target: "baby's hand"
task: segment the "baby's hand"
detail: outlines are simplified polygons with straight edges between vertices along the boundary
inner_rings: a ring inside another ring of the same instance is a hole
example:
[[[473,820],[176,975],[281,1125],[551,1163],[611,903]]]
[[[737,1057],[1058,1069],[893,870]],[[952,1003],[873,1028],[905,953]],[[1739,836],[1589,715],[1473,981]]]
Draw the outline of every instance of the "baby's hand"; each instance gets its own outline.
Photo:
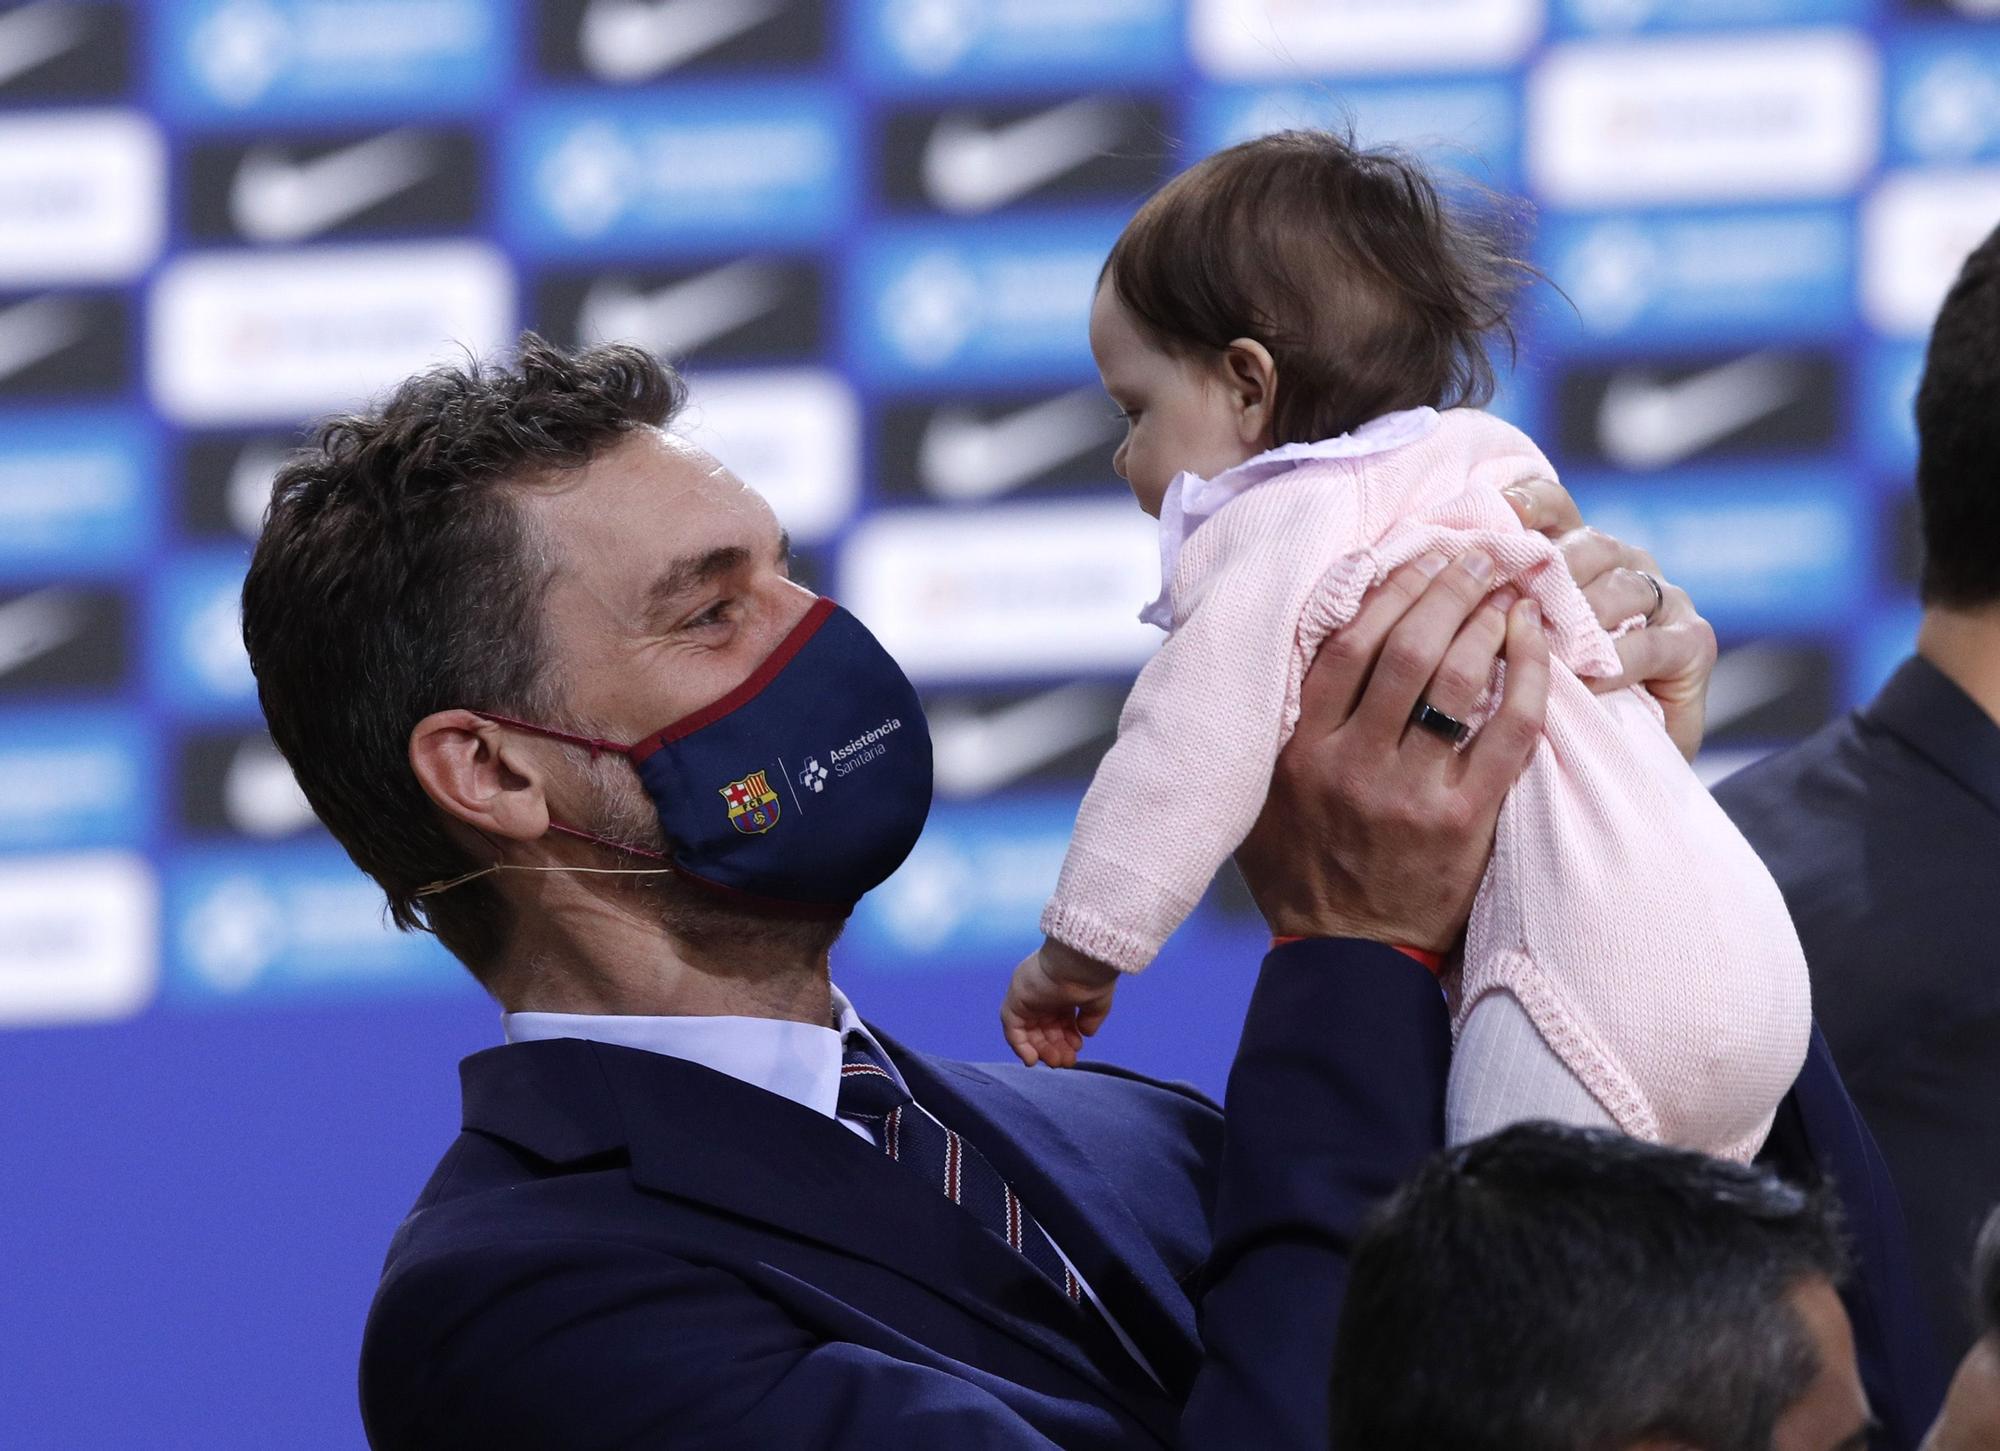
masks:
[[[1055,1067],[1074,1066],[1084,1037],[1093,1035],[1107,1018],[1119,975],[1118,971],[1049,938],[1041,948],[1018,964],[1000,1013],[1008,1043],[1028,1067],[1043,1062]]]

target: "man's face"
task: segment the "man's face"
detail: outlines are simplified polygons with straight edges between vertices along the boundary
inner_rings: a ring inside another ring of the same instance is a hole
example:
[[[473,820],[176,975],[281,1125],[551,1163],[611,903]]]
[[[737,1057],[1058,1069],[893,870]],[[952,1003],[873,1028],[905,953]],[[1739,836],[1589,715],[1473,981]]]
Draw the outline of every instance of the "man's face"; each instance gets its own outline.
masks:
[[[803,617],[814,597],[789,579],[788,543],[767,503],[704,451],[657,430],[644,428],[555,486],[523,491],[522,506],[554,554],[554,574],[545,602],[550,674],[563,684],[569,714],[597,725],[619,740],[636,741],[716,700],[744,681]]]
[[[1790,1295],[1792,1307],[1807,1328],[1819,1357],[1820,1372],[1804,1394],[1786,1410],[1775,1428],[1772,1443],[1773,1451],[1866,1451],[1871,1420],[1867,1398],[1860,1379],[1850,1324],[1843,1306],[1832,1284],[1821,1277],[1802,1282]]]

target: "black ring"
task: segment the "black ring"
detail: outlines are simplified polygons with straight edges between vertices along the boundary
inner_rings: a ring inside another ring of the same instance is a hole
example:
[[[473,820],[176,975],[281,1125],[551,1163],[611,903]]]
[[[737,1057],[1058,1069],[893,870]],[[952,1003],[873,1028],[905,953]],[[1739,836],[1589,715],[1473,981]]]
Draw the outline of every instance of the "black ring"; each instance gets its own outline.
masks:
[[[1455,746],[1464,740],[1470,731],[1470,727],[1464,722],[1430,705],[1427,701],[1419,700],[1410,718],[1411,723],[1447,741]]]

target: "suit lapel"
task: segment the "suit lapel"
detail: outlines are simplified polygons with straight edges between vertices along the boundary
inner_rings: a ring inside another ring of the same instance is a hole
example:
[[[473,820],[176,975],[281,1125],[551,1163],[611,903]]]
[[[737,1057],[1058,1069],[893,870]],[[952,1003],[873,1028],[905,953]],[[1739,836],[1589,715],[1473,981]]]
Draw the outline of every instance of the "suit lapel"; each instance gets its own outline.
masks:
[[[707,1068],[661,1054],[576,1040],[553,1040],[489,1050],[466,1061],[466,1127],[501,1136],[557,1163],[626,1148],[633,1180],[646,1189],[704,1205],[881,1266],[945,1298],[987,1325],[1040,1351],[1121,1402],[1138,1421],[1156,1422],[1162,1412],[1136,1372],[1119,1373],[1128,1356],[1039,1272],[915,1173],[876,1151],[831,1118]]]
[[[1200,1345],[1191,1302],[1118,1191],[1097,1169],[1088,1153],[1052,1118],[1022,1092],[975,1065],[934,1060],[883,1037],[918,1101],[968,1136],[1020,1194],[1145,1356],[1174,1400],[1185,1400],[1199,1366]]]

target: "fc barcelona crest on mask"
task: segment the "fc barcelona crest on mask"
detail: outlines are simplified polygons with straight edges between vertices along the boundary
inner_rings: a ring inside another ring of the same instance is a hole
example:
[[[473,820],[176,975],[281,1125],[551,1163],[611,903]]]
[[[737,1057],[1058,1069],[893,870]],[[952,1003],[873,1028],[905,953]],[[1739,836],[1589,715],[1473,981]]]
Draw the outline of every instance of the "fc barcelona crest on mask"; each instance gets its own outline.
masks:
[[[739,832],[746,834],[762,834],[777,824],[780,812],[779,797],[769,785],[764,771],[757,771],[718,790],[726,803],[731,823]]]

